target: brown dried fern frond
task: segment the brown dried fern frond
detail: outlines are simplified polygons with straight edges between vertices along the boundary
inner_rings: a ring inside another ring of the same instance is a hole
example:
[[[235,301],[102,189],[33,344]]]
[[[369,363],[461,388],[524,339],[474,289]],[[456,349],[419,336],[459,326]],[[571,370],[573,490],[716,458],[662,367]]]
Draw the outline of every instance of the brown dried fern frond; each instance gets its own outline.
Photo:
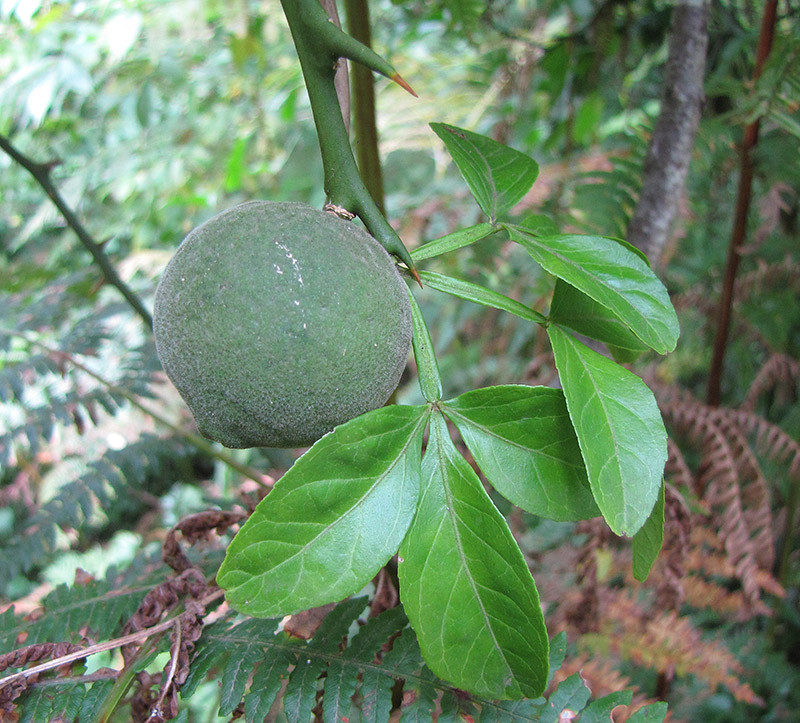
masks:
[[[697,494],[695,478],[679,446],[672,438],[667,439],[668,457],[664,474],[674,487],[686,489],[691,493],[695,495]]]
[[[734,655],[721,643],[704,639],[700,630],[695,627],[690,618],[681,616],[674,610],[659,613],[654,616],[644,610],[629,589],[617,589],[607,598],[601,627],[597,634],[584,636],[578,640],[578,650],[597,658],[606,658],[611,655],[668,676],[688,677],[692,675],[703,682],[710,694],[720,685],[726,687],[738,701],[759,705],[764,703],[743,679],[745,671]]]
[[[769,570],[773,567],[775,555],[775,541],[773,533],[773,523],[770,491],[761,468],[742,431],[728,416],[725,409],[718,409],[714,415],[714,419],[726,438],[736,461],[739,486],[739,491],[746,529],[753,546],[759,569]]]
[[[686,595],[683,582],[685,575],[685,563],[688,550],[692,525],[692,514],[683,496],[668,482],[665,486],[665,512],[664,543],[653,574],[653,582],[655,589],[655,607],[660,610],[679,609],[685,600]]]
[[[763,455],[773,460],[787,465],[789,477],[796,484],[800,482],[800,444],[777,425],[765,419],[756,413],[741,409],[735,410],[727,409],[719,411],[723,413],[741,429],[746,432],[755,435],[757,449]]]
[[[738,408],[744,411],[754,412],[759,398],[764,394],[774,389],[781,391],[786,398],[785,402],[790,403],[797,395],[797,386],[800,379],[800,362],[782,353],[773,353],[761,368],[751,384],[744,400]]]
[[[759,260],[757,268],[741,275],[737,278],[734,289],[734,297],[740,302],[746,300],[755,295],[760,295],[766,290],[785,287],[800,289],[800,261],[788,253],[780,261],[768,263],[762,259]]]
[[[633,636],[628,640],[620,640],[622,646],[628,644],[627,657],[635,663],[659,670],[674,668],[674,674],[683,677],[692,675],[705,682],[709,690],[713,691],[720,685],[726,687],[739,702],[763,706],[763,701],[742,678],[745,671],[733,654],[722,644],[703,639],[701,634],[688,617],[680,617],[676,611],[669,611],[649,622],[642,636]]]
[[[756,571],[758,567],[756,548],[752,540],[743,508],[737,456],[716,419],[716,409],[697,403],[682,401],[662,405],[662,415],[681,433],[699,445],[702,456],[699,468],[698,493],[710,506],[714,523],[718,526],[730,560],[743,587],[748,600],[752,605],[758,600],[760,591],[756,582]]]

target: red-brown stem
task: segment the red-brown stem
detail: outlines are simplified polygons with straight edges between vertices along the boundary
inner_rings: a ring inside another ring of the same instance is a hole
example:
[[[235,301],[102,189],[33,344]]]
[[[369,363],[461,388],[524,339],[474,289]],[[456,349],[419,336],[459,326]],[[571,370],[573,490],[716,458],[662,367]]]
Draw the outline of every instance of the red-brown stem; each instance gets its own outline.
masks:
[[[753,149],[757,145],[760,121],[756,119],[745,127],[740,156],[740,174],[734,220],[729,245],[721,299],[719,305],[718,322],[708,383],[707,403],[712,406],[718,406],[720,402],[723,367],[730,326],[735,279],[741,256],[740,252],[745,240],[748,216],[752,194],[753,164]],[[778,0],[766,0],[760,30],[753,79],[759,79],[773,42]]]

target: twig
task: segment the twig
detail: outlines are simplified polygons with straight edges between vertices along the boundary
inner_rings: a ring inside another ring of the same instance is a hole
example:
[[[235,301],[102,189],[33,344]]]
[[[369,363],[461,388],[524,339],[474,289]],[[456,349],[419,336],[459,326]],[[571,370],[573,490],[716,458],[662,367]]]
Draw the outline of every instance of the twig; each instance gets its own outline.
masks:
[[[169,668],[166,680],[163,686],[159,697],[153,709],[153,713],[151,713],[151,717],[161,716],[161,708],[173,682],[178,662],[181,646],[181,634],[180,615],[175,620],[175,639],[171,656]]]
[[[103,643],[99,643],[16,673],[0,678],[0,689],[16,681],[58,668],[77,661],[94,654],[111,650],[143,640],[167,630],[178,623],[179,615],[148,628]],[[224,590],[219,589],[201,599],[201,604],[205,606],[224,595]]]
[[[0,134],[0,148],[4,151],[17,163],[30,173],[52,201],[68,225],[74,232],[100,268],[105,281],[117,288],[136,313],[141,317],[148,327],[152,329],[152,317],[139,298],[122,280],[100,245],[92,237],[63,198],[51,181],[50,173],[55,163],[39,163],[32,160],[16,149],[4,135]]]

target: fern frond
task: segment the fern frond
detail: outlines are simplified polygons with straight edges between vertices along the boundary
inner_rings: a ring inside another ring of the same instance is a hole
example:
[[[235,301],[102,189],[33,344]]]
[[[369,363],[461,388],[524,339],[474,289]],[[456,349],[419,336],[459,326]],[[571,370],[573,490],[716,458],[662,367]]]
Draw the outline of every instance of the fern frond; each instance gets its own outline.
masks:
[[[672,481],[674,486],[686,489],[693,493],[696,493],[694,476],[691,471],[680,448],[671,437],[667,439],[668,457],[665,469],[665,476]]]
[[[197,449],[181,439],[163,438],[147,434],[120,450],[107,450],[103,456],[90,464],[87,471],[71,482],[64,484],[53,497],[21,525],[21,529],[3,545],[3,554],[0,558],[0,579],[10,580],[16,575],[46,563],[51,557],[57,546],[57,529],[62,528],[81,528],[96,510],[102,510],[108,515],[113,514],[115,503],[130,504],[130,490],[140,490],[155,493],[163,492],[179,479],[192,478],[191,467],[197,455]]]
[[[26,694],[26,700],[20,711],[19,723],[66,722],[90,720],[111,687],[113,681],[99,681],[90,686],[49,681],[36,687]]]
[[[740,460],[743,454],[742,450],[731,445],[729,438],[733,433],[718,409],[705,406],[684,396],[676,401],[662,403],[661,408],[664,416],[679,432],[700,445],[702,458],[699,469],[699,494],[711,507],[712,513],[724,540],[728,556],[744,589],[748,601],[753,605],[757,603],[760,593],[757,577],[759,555],[754,537],[762,533],[760,512],[754,516],[754,520],[759,526],[756,530],[749,527],[742,495],[743,483],[749,480],[740,478]],[[761,491],[761,495],[754,495],[757,501],[766,493],[766,487],[760,475],[751,475],[756,481],[752,485]],[[758,539],[759,546],[764,543],[763,539]],[[736,437],[737,444],[741,442],[741,437]]]
[[[754,412],[759,398],[766,393],[774,389],[781,389],[796,398],[797,386],[800,379],[800,362],[784,354],[776,353],[770,356],[767,362],[763,364],[750,386],[744,400],[739,407],[742,411]]]
[[[84,585],[60,585],[42,599],[35,616],[31,619],[16,615],[13,606],[0,615],[0,651],[12,651],[22,644],[31,645],[58,641],[77,644],[85,642],[86,638],[111,637],[121,634],[124,624],[134,613],[146,594],[167,575],[167,570],[163,566],[150,569],[131,571],[121,575],[113,570],[106,580],[90,582]]]
[[[771,570],[774,562],[775,542],[772,530],[773,526],[771,496],[765,477],[757,460],[740,428],[730,419],[725,409],[719,409],[714,417],[727,440],[737,466],[738,483],[744,519],[744,526],[751,541],[757,564],[760,569]]]
[[[119,330],[120,319],[113,315],[108,319],[108,308],[80,320],[63,333],[54,335],[42,330],[32,332],[25,329],[2,330],[8,343],[5,352],[0,352],[0,401],[5,405],[0,410],[0,464],[5,465],[15,462],[13,453],[35,456],[41,447],[50,443],[57,428],[74,426],[80,435],[86,427],[98,424],[99,410],[113,416],[126,404],[124,390],[129,394],[153,398],[152,385],[159,366],[153,344],[148,340],[132,340]],[[106,386],[65,361],[76,356],[99,362],[115,376]],[[41,339],[51,339],[46,346]]]
[[[739,275],[735,282],[733,295],[738,303],[746,301],[770,288],[779,288],[800,289],[800,261],[787,254],[781,261],[770,263],[760,260],[756,269]],[[673,304],[678,311],[690,309],[699,310],[704,316],[712,318],[717,309],[718,289],[709,290],[709,285],[707,281],[690,288],[672,297]]]
[[[726,410],[725,414],[738,425],[740,429],[755,435],[757,447],[762,454],[774,460],[787,465],[790,478],[797,484],[800,480],[800,444],[785,432],[777,425],[752,412],[745,410]]]
[[[573,175],[575,181],[573,191],[575,197],[572,205],[577,211],[578,220],[586,231],[590,233],[614,234],[620,237],[624,237],[641,189],[642,173],[642,166],[647,149],[647,143],[644,137],[636,135],[628,138],[628,146],[624,153],[599,157],[591,167]]]
[[[199,684],[210,678],[220,682],[220,715],[242,716],[250,723],[260,723],[277,702],[289,720],[309,721],[316,715],[324,721],[369,720],[433,721],[438,708],[440,717],[482,718],[495,721],[540,723],[557,720],[563,711],[582,712],[591,694],[578,673],[562,681],[547,700],[490,701],[472,697],[437,679],[425,666],[414,635],[401,608],[394,608],[362,623],[358,618],[370,610],[366,596],[340,602],[327,616],[311,641],[292,638],[279,630],[279,620],[242,619],[230,610],[214,623],[196,629],[195,656],[183,658],[172,681],[181,687],[181,698],[187,699],[195,693]],[[61,587],[59,595],[44,600],[43,618],[51,618],[69,608],[81,612],[51,628],[39,624],[34,637],[80,630],[85,633],[99,624],[104,632],[130,629],[132,620],[151,609],[146,599],[165,586],[172,587],[183,578],[190,584],[190,577],[185,572],[152,588],[136,576],[119,590],[113,590],[113,580],[95,584],[82,600],[75,600],[76,588]],[[52,720],[47,716],[72,715],[67,720],[94,720],[112,692],[114,670],[104,669],[99,676],[77,676],[67,681],[31,675],[29,690],[16,690],[10,698],[0,680],[0,705],[10,703],[24,721]],[[155,700],[154,676],[143,672],[132,705],[133,720],[144,720],[150,712],[146,702]],[[587,720],[600,720],[614,705],[630,703],[631,693],[614,693],[586,707]],[[3,634],[18,641],[24,621],[8,613],[0,616]],[[181,719],[176,698],[159,696],[160,720]],[[563,661],[566,639],[563,634],[554,640],[551,650],[551,677]],[[172,657],[178,656],[180,625],[173,628]],[[198,603],[200,614],[205,616],[205,604],[191,593],[191,599]],[[177,618],[157,624],[162,630],[178,622]],[[181,618],[194,615],[188,603]],[[203,598],[210,601],[219,597],[219,591]],[[208,590],[200,577],[200,589]],[[116,605],[106,604],[118,597]]]
[[[753,704],[763,703],[748,684],[742,681],[744,670],[734,655],[723,644],[705,639],[689,617],[679,615],[677,611],[667,611],[653,616],[645,615],[629,591],[621,591],[610,597],[601,636],[583,637],[579,646],[596,655],[607,654],[609,646],[615,653],[637,665],[661,672],[670,670],[679,676],[694,675],[712,690],[721,685],[727,687],[737,700]],[[597,646],[605,646],[605,651]]]

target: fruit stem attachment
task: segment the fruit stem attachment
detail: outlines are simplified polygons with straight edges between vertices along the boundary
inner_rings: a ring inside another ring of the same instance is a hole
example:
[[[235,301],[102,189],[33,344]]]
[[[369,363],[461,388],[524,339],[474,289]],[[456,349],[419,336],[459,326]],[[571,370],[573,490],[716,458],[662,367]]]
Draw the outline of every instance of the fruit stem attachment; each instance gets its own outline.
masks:
[[[369,193],[359,173],[342,116],[334,83],[336,62],[343,57],[359,63],[393,80],[413,94],[411,89],[388,62],[333,24],[317,0],[280,0],[300,62],[308,93],[321,151],[324,171],[324,188],[331,204],[345,209],[359,216],[369,231],[389,253],[400,259],[420,284],[413,260],[397,234],[383,215]]]

